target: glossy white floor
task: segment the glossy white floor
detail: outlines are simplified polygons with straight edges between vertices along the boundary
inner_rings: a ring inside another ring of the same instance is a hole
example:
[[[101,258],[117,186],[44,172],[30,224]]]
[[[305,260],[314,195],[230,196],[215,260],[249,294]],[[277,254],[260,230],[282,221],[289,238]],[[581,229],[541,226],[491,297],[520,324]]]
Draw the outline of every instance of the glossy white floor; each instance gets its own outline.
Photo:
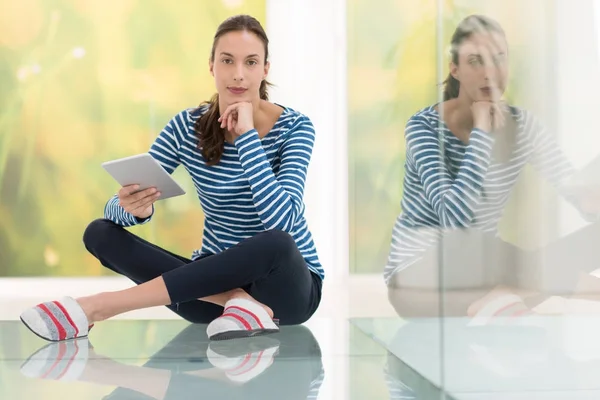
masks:
[[[38,302],[67,294],[78,296],[92,292],[119,289],[130,284],[119,278],[54,280],[0,280],[0,398],[41,399],[64,397],[82,399],[140,399],[235,398],[396,399],[565,399],[600,399],[600,302],[554,298],[535,309],[544,314],[560,313],[564,316],[548,315],[523,319],[519,322],[472,328],[464,318],[401,320],[388,303],[385,288],[379,276],[351,276],[347,282],[326,282],[322,305],[316,315],[302,327],[285,327],[276,335],[234,342],[209,343],[205,335],[205,326],[186,324],[163,307],[130,313],[97,325],[87,340],[48,345],[28,331],[17,319],[21,310]],[[446,397],[440,397],[439,386],[447,389]]]
[[[560,399],[579,400],[600,398],[600,319],[598,315],[579,315],[522,317],[517,321],[504,318],[489,326],[471,326],[466,318],[423,319],[404,321],[397,319],[376,319],[354,320],[353,324],[385,347],[402,362],[395,362],[390,373],[401,381],[415,393],[424,381],[435,387],[443,387],[448,400],[491,400]]]
[[[387,356],[386,350],[350,324],[349,317],[393,317],[394,311],[388,303],[381,276],[352,277],[346,282],[327,281],[321,306],[315,316],[302,327],[284,328],[279,334],[251,340],[218,343],[210,346],[204,332],[206,326],[186,324],[164,307],[142,310],[125,314],[95,326],[88,340],[49,345],[29,332],[18,320],[20,311],[34,304],[68,294],[75,297],[95,292],[118,289],[130,286],[129,281],[118,278],[84,279],[0,279],[0,398],[39,399],[64,397],[82,399],[97,399],[110,394],[110,399],[116,399],[255,398],[303,398],[336,399],[385,398],[389,395],[384,372]]]

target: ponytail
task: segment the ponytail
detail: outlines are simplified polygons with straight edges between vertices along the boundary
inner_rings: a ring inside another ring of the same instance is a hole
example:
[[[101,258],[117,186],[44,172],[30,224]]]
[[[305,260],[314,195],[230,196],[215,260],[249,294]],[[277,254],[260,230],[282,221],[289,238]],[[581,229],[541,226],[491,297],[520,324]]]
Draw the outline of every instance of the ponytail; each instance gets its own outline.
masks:
[[[450,74],[449,74],[447,78],[443,83],[444,85],[443,98],[443,102],[451,99],[457,98],[459,94],[460,82],[456,79]]]
[[[267,101],[269,100],[268,91],[268,86],[271,86],[271,82],[270,84],[265,78],[264,80],[262,80],[259,90],[259,95],[262,100],[266,100]]]
[[[199,141],[198,146],[202,155],[205,159],[206,165],[213,166],[219,163],[224,151],[225,137],[225,129],[221,128],[221,124],[218,120],[220,116],[219,103],[219,96],[217,92],[210,101],[202,103],[199,107],[208,106],[208,109],[198,120],[195,127]],[[268,100],[268,87],[272,85],[266,80],[262,80],[259,90],[259,95],[262,100]]]
[[[205,159],[207,165],[211,166],[219,163],[224,150],[224,130],[218,120],[220,116],[219,103],[219,95],[215,94],[210,101],[202,104],[199,106],[208,105],[208,109],[198,120],[195,127],[199,141],[198,146],[202,155]]]

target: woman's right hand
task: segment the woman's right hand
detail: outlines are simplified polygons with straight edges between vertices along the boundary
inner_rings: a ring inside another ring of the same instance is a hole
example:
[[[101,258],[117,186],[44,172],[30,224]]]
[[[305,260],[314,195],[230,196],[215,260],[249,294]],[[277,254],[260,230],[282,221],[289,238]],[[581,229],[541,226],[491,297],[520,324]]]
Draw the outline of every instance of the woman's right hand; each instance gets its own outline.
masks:
[[[138,192],[139,185],[129,185],[121,188],[118,193],[119,203],[124,210],[138,218],[143,219],[148,218],[153,213],[153,205],[160,195],[156,188],[149,188]]]
[[[505,118],[500,104],[498,103],[487,101],[475,101],[471,106],[472,116],[473,114],[474,128],[476,128],[488,132],[496,131],[504,126]]]

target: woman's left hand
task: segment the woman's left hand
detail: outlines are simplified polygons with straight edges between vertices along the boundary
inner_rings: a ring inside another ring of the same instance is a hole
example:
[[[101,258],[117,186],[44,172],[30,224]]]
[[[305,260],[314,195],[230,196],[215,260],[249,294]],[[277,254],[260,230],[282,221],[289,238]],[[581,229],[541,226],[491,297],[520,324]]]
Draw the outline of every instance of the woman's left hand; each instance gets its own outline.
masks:
[[[229,105],[221,115],[218,121],[221,123],[221,128],[226,128],[228,131],[236,136],[239,136],[249,131],[254,128],[253,113],[253,107],[251,102],[240,102]]]

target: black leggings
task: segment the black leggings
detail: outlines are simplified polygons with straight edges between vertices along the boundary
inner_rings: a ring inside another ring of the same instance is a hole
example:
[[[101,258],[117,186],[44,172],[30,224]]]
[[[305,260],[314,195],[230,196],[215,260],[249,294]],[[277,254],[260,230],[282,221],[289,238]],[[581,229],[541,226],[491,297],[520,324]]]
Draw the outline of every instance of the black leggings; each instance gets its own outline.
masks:
[[[197,299],[242,288],[258,301],[270,307],[282,326],[300,324],[309,319],[317,309],[321,299],[322,281],[318,275],[310,271],[293,238],[285,232],[274,230],[262,232],[218,254],[206,256],[194,261],[171,253],[138,237],[122,227],[106,219],[97,219],[86,228],[83,239],[86,249],[106,267],[117,273],[127,277],[137,284],[145,283],[162,275],[171,300],[167,307],[188,321],[195,323],[208,323],[222,314],[223,307]]]

